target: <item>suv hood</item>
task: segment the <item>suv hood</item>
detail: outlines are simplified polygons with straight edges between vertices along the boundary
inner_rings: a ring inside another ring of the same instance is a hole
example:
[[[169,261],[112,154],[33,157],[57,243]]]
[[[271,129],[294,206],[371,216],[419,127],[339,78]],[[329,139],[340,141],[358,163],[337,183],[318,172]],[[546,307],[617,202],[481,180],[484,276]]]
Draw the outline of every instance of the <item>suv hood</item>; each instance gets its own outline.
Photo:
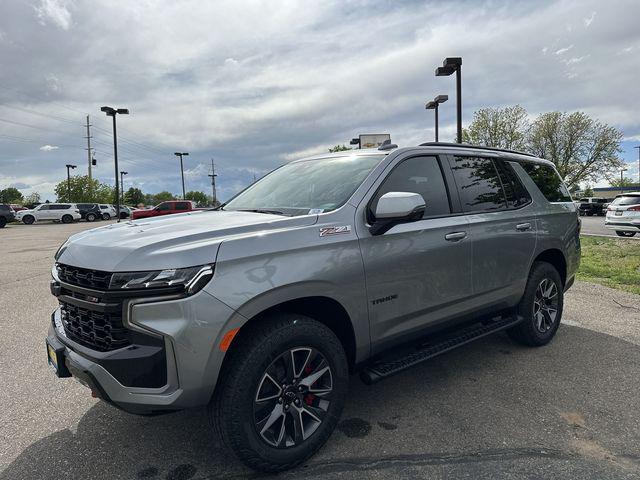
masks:
[[[71,236],[58,252],[57,262],[78,267],[112,272],[137,271],[187,267],[215,263],[219,246],[222,241],[237,237],[252,235],[262,231],[298,227],[312,225],[317,222],[317,215],[309,216],[285,217],[277,215],[234,211],[199,211],[149,218],[109,225],[86,231]]]

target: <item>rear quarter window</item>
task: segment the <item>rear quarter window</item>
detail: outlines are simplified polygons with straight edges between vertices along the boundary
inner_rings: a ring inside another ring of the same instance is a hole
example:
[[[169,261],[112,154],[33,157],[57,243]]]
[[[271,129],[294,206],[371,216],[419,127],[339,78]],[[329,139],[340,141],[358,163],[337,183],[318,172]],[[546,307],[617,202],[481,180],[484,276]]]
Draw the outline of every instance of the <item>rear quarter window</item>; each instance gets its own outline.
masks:
[[[524,169],[545,197],[550,202],[571,202],[572,200],[568,190],[555,169],[547,165],[538,164],[525,162],[521,164]]]

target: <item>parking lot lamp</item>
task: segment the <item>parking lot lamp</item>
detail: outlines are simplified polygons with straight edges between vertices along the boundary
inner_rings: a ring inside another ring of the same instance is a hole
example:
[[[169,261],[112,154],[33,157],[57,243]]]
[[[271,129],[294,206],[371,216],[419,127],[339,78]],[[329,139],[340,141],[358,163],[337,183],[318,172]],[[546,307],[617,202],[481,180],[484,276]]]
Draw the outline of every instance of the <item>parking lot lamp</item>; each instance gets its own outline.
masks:
[[[128,174],[128,172],[126,171],[120,171],[120,175],[121,195],[123,205],[124,203],[124,191],[123,180],[123,176]]]
[[[623,173],[627,171],[627,169],[625,168],[620,170],[620,193],[622,194],[624,193],[623,188],[624,190],[623,184],[624,182],[623,177]]]
[[[456,80],[457,124],[457,143],[462,143],[462,115],[461,92],[461,73],[462,57],[447,57],[443,62],[443,67],[436,67],[435,74],[437,76],[449,76],[456,72]]]
[[[68,164],[66,165],[67,173],[67,184],[68,196],[67,201],[71,202],[71,194],[70,175],[70,169],[74,169],[78,166],[74,165]]]
[[[448,99],[448,95],[439,95],[434,98],[434,100],[426,103],[425,108],[428,109],[433,109],[435,113],[435,141],[438,142],[439,140],[439,136],[438,131],[439,125],[438,108],[439,104],[446,102]]]
[[[116,211],[117,221],[120,222],[120,199],[119,190],[118,173],[119,169],[118,166],[117,143],[116,120],[116,114],[129,114],[129,110],[124,108],[115,108],[107,106],[103,106],[100,110],[106,113],[106,115],[112,117],[113,129],[114,151],[115,177],[115,193]]]
[[[185,185],[184,181],[183,162],[183,156],[187,156],[190,154],[187,152],[176,152],[173,154],[180,157],[181,176],[182,180],[182,185],[183,197],[182,195],[183,201],[185,198]]]

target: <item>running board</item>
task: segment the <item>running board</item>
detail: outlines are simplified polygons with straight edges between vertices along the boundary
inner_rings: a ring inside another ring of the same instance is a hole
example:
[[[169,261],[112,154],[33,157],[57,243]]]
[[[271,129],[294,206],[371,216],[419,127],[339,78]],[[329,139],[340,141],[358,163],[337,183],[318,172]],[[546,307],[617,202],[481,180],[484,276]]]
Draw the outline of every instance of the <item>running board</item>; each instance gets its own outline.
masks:
[[[361,372],[360,377],[365,384],[370,385],[434,357],[483,337],[511,327],[519,323],[523,318],[516,315],[496,320],[484,325],[478,324],[455,331],[437,343],[424,345],[406,354],[384,358],[368,366]]]

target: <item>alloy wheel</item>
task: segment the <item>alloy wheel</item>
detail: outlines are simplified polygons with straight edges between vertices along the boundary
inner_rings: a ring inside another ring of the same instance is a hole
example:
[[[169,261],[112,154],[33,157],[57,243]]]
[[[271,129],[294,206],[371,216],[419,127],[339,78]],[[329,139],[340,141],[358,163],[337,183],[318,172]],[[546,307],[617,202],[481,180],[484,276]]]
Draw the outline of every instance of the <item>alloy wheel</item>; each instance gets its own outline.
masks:
[[[545,333],[551,329],[555,324],[558,313],[559,298],[558,293],[558,288],[555,282],[548,278],[544,278],[539,284],[536,290],[533,306],[533,312],[536,329],[541,333]]]
[[[254,399],[254,425],[262,440],[274,448],[287,448],[299,445],[310,437],[321,426],[331,403],[331,396],[333,389],[333,380],[331,368],[324,356],[317,349],[302,346],[289,349],[277,357],[264,372],[259,382]]]

